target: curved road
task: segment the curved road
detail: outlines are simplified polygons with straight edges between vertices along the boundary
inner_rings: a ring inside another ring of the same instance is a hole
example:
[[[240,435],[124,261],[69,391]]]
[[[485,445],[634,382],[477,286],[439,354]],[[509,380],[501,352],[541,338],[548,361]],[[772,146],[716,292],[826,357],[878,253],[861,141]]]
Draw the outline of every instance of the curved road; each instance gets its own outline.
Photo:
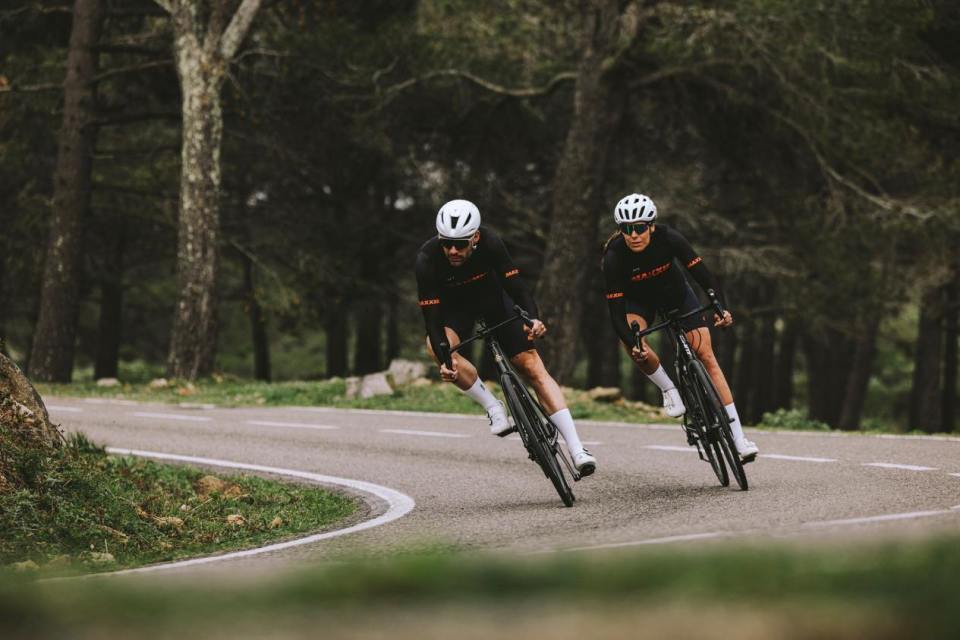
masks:
[[[599,472],[573,486],[578,501],[572,509],[563,508],[551,485],[515,440],[489,437],[485,417],[313,408],[192,408],[101,399],[46,398],[53,420],[113,447],[206,457],[354,479],[389,487],[412,497],[417,504],[408,515],[379,527],[300,547],[230,562],[231,569],[244,563],[313,560],[359,554],[374,555],[431,545],[452,545],[460,548],[532,553],[711,540],[787,538],[805,543],[837,538],[861,540],[865,536],[923,536],[960,529],[960,438],[764,432],[747,429],[763,452],[747,469],[752,488],[747,492],[719,487],[710,470],[685,443],[677,425],[634,425],[579,421],[581,436],[599,459]],[[373,512],[383,512],[385,504],[372,504]]]

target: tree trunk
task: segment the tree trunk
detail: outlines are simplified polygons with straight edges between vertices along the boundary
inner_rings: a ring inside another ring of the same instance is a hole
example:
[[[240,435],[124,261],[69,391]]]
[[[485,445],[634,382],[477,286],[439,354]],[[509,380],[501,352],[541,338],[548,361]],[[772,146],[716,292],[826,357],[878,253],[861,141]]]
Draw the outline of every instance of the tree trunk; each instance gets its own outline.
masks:
[[[386,361],[388,364],[400,356],[399,309],[399,300],[397,296],[391,293],[388,298],[388,306],[386,338],[387,346]]]
[[[923,294],[920,303],[920,311],[914,359],[914,368],[910,399],[908,428],[920,429],[929,433],[936,432],[940,426],[939,407],[940,370],[942,346],[942,333],[940,324],[942,313],[939,288],[933,288]]]
[[[583,300],[585,295],[584,266],[596,264],[594,253],[597,228],[596,212],[608,209],[600,202],[608,144],[624,107],[615,86],[615,69],[610,60],[621,43],[622,23],[618,0],[593,0],[581,3],[584,25],[581,43],[581,56],[574,93],[573,117],[553,180],[551,221],[538,295],[543,317],[552,334],[541,348],[546,365],[559,383],[569,382],[576,363],[575,345],[579,342]]]
[[[960,265],[956,265],[954,269],[954,277],[947,289],[945,313],[945,319],[944,374],[944,381],[942,393],[941,428],[943,432],[952,432],[957,430],[956,419],[958,360],[958,342],[960,335],[958,328],[960,317]]]
[[[852,341],[834,329],[828,328],[816,335],[805,333],[803,341],[803,345],[807,368],[809,413],[810,418],[824,422],[835,428],[838,425],[854,346]]]
[[[857,342],[848,379],[838,426],[842,430],[852,431],[860,429],[860,423],[876,350],[876,342],[880,321],[880,315],[874,313],[869,316],[867,322]]]
[[[243,0],[227,24],[226,3],[214,2],[209,11],[202,11],[198,0],[155,0],[172,14],[174,30],[174,49],[182,103],[182,143],[177,265],[178,289],[168,360],[168,374],[174,377],[192,379],[212,373],[216,348],[217,273],[221,176],[220,157],[223,123],[220,92],[229,62],[235,54],[259,8],[260,0]]]
[[[328,306],[328,314],[325,320],[326,342],[326,377],[345,377],[348,371],[347,356],[347,313],[341,304]]]
[[[611,324],[605,300],[599,293],[603,286],[601,269],[597,268],[589,271],[589,292],[584,304],[582,340],[584,344],[588,361],[586,386],[590,388],[598,386],[611,387],[621,387],[620,364],[621,343]]]
[[[355,344],[354,373],[362,375],[382,370],[382,341],[381,337],[382,309],[378,298],[368,298],[357,305],[354,318],[357,329],[357,339]]]
[[[118,377],[119,351],[122,337],[123,279],[123,262],[125,247],[125,226],[122,221],[118,221],[110,227],[107,251],[104,261],[104,271],[100,283],[101,298],[97,345],[94,374],[94,379]]]
[[[756,328],[754,318],[745,318],[738,323],[739,327],[737,342],[739,347],[739,354],[737,358],[737,366],[734,372],[732,391],[739,415],[744,423],[751,424],[756,422],[754,409],[755,383],[754,369],[756,362],[754,355],[756,347]]]
[[[97,68],[98,56],[95,50],[102,24],[101,0],[75,0],[64,90],[63,118],[60,133],[50,225],[40,300],[40,309],[31,351],[30,372],[35,380],[69,382],[72,376],[78,310],[83,233],[82,222],[90,201],[92,158],[97,132],[94,122],[95,85],[93,81]]]
[[[798,332],[798,325],[793,319],[786,319],[780,335],[776,361],[774,392],[775,401],[773,409],[791,409],[793,401],[793,381]]]
[[[254,266],[253,262],[247,254],[241,252],[241,258],[243,266],[244,280],[245,306],[251,326],[251,333],[254,356],[254,379],[271,382],[270,348],[265,316],[257,296],[253,272]]]
[[[7,295],[6,280],[6,254],[0,257],[0,354],[5,355],[9,355],[7,344],[7,339],[6,326],[10,305]]]
[[[749,415],[751,424],[757,424],[765,413],[773,410],[775,403],[774,391],[775,353],[775,343],[776,335],[774,315],[765,315],[758,319],[760,327],[757,337],[757,347],[754,355],[755,361],[753,366],[754,390],[752,407]]]

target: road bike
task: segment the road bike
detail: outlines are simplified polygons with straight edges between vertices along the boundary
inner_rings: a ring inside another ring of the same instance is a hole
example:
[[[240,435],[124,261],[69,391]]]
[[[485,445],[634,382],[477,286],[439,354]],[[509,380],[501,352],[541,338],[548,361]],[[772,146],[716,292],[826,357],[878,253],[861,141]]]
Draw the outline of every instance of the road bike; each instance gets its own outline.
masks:
[[[681,315],[677,309],[667,312],[663,321],[641,331],[637,322],[632,323],[637,348],[642,349],[641,338],[661,330],[666,330],[676,350],[675,367],[678,388],[686,409],[683,419],[688,445],[696,447],[700,458],[709,463],[722,486],[729,486],[728,468],[742,490],[748,490],[748,482],[743,465],[736,448],[730,425],[731,420],[707,371],[686,338],[686,331],[681,324],[683,320],[711,310],[722,316],[724,311],[713,291],[709,290],[710,303]]]
[[[492,356],[499,373],[499,379],[509,413],[513,421],[514,428],[500,435],[503,437],[516,430],[531,460],[536,462],[553,485],[565,506],[571,507],[576,499],[563,472],[564,466],[574,481],[578,481],[581,477],[563,447],[559,445],[558,431],[537,399],[529,392],[519,376],[510,365],[509,358],[505,355],[494,334],[496,330],[512,322],[521,320],[528,326],[532,326],[533,322],[521,307],[514,306],[515,315],[489,328],[481,319],[477,333],[449,350],[451,354],[462,349],[474,341],[483,339]],[[448,368],[452,368],[449,357],[444,360]]]

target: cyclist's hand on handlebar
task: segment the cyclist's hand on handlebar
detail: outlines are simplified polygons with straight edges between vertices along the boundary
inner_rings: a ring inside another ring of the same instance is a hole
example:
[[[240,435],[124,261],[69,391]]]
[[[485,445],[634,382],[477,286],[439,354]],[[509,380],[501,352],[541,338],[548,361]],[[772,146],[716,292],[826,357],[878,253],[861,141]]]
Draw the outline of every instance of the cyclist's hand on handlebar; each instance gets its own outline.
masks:
[[[524,325],[524,330],[530,339],[540,338],[544,336],[547,330],[543,322],[538,319],[533,319],[531,326]]]
[[[649,351],[647,347],[646,343],[642,343],[642,349],[635,346],[632,347],[630,353],[631,357],[635,362],[640,363],[645,362],[649,354]]]
[[[714,316],[714,323],[716,327],[727,327],[733,324],[733,318],[731,312],[728,310],[724,309],[722,315],[715,313]]]
[[[440,376],[443,381],[448,382],[455,382],[458,377],[458,371],[455,360],[452,364],[453,368],[452,369],[448,369],[445,363],[441,363],[440,368]]]

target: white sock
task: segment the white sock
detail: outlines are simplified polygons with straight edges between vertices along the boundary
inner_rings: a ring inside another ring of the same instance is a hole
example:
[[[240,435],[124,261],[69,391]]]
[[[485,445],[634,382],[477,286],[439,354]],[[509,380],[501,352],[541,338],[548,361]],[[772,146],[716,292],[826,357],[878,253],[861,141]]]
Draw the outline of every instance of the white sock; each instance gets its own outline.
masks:
[[[734,402],[729,404],[725,405],[725,409],[732,420],[730,424],[730,428],[735,441],[739,442],[745,438],[743,431],[741,422]]]
[[[468,389],[462,390],[465,394],[483,407],[486,412],[495,406],[500,404],[499,400],[489,391],[478,377],[474,384]]]
[[[579,437],[571,414],[569,409],[565,408],[549,416],[550,419],[559,431],[567,445],[568,450],[572,456],[579,452],[584,448]]]
[[[669,377],[662,365],[652,374],[646,374],[648,378],[658,386],[661,391],[667,391],[676,387],[673,382]]]

